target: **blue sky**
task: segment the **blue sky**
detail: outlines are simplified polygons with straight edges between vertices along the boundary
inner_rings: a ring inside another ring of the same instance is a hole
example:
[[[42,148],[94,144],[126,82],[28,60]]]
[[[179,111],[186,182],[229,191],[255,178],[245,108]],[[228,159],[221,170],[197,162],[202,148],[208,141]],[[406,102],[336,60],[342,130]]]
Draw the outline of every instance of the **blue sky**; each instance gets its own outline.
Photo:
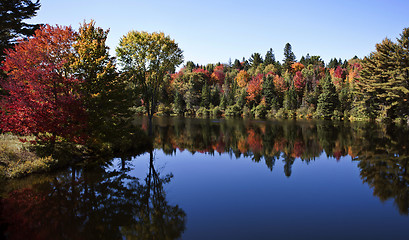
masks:
[[[77,29],[80,23],[94,19],[97,26],[111,30],[107,42],[113,56],[120,38],[130,30],[154,32],[161,31],[175,40],[184,52],[185,61],[190,60],[200,64],[223,62],[236,59],[249,58],[252,53],[257,52],[263,56],[272,47],[277,60],[283,61],[283,48],[287,42],[292,45],[292,49],[298,60],[305,54],[319,55],[327,62],[333,57],[349,59],[356,55],[361,58],[374,51],[375,45],[387,37],[395,41],[404,28],[409,26],[409,0],[355,0],[333,1],[312,0],[306,1],[263,1],[259,0],[245,1],[238,0],[234,1],[201,1],[117,0],[113,1],[97,0],[40,0],[41,7],[36,16],[27,22],[69,25]]]

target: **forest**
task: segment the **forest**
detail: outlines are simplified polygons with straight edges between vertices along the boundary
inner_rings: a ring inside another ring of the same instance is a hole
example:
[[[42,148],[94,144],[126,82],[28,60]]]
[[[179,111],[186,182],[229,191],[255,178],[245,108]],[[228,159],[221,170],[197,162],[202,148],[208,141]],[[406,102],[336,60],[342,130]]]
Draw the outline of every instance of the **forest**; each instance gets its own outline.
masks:
[[[230,61],[226,64],[209,64],[205,66],[201,66],[189,61],[176,73],[170,75],[163,87],[164,97],[159,107],[159,113],[166,115],[174,114],[191,116],[216,117],[222,116],[231,117],[283,118],[293,119],[300,118],[311,118],[345,120],[370,120],[407,122],[408,112],[408,42],[409,30],[405,29],[396,43],[386,38],[376,46],[376,50],[363,59],[355,57],[351,59],[342,61],[335,58],[326,63],[318,56],[302,56],[298,62],[293,52],[291,44],[287,43],[284,49],[284,58],[282,62],[276,60],[272,49],[268,50],[264,57],[259,53],[254,53],[247,59]],[[144,108],[139,109],[143,114]]]
[[[176,116],[226,118],[239,117],[254,118],[311,119],[356,120],[407,123],[409,118],[409,28],[404,28],[396,42],[386,38],[375,46],[375,50],[362,59],[356,57],[346,60],[333,58],[326,64],[320,56],[307,54],[298,60],[288,42],[284,47],[284,60],[278,61],[271,47],[265,54],[254,53],[249,57],[223,63],[200,65],[190,61],[181,66],[184,61],[183,52],[175,40],[161,32],[130,31],[121,38],[116,50],[116,57],[110,56],[106,40],[110,31],[96,26],[95,21],[85,22],[76,31],[70,26],[59,26],[28,24],[21,21],[35,15],[40,6],[39,2],[10,1],[1,5],[1,26],[5,26],[0,33],[1,68],[0,81],[0,129],[2,133],[11,133],[30,143],[47,145],[53,156],[61,144],[74,144],[76,150],[92,155],[102,152],[114,152],[126,145],[131,148],[138,144],[128,139],[144,142],[140,137],[139,130],[132,127],[132,120],[138,115],[148,115],[150,122],[148,132],[152,136],[152,120],[154,116]],[[12,162],[11,152],[2,162]],[[3,150],[8,148],[0,145]]]

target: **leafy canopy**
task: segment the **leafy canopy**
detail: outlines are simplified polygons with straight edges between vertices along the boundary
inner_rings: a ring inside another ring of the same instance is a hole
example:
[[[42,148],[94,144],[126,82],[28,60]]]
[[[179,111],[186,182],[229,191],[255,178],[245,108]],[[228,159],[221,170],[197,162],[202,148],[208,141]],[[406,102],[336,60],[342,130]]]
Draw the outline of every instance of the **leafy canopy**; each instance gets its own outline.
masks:
[[[149,117],[151,119],[156,110],[157,103],[160,97],[160,89],[165,83],[165,75],[176,70],[174,69],[183,62],[183,52],[175,41],[161,32],[159,33],[151,33],[134,31],[130,31],[120,39],[120,43],[116,50],[118,58],[123,69],[136,84],[141,91],[142,95],[141,97],[143,101]]]

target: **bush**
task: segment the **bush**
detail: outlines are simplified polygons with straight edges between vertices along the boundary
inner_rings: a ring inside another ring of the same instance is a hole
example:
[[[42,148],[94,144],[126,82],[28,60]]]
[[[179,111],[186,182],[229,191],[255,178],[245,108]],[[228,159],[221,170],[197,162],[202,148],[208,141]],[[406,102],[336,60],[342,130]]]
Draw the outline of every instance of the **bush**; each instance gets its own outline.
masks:
[[[214,117],[221,117],[223,112],[222,113],[221,107],[218,106],[214,107],[211,111],[211,115]]]
[[[334,110],[333,115],[331,118],[333,120],[341,120],[343,117],[343,113],[337,110]]]
[[[266,106],[262,104],[257,105],[259,106],[253,108],[252,110],[252,114],[257,118],[262,118],[262,119],[266,118],[267,112]]]
[[[276,113],[275,117],[281,119],[287,119],[287,113],[284,108],[280,108]]]
[[[243,109],[243,114],[242,112],[243,117],[251,117],[252,115],[251,111],[246,105]]]
[[[184,111],[184,116],[189,117],[197,115],[196,114],[196,112],[192,109],[186,109],[185,113]]]
[[[160,105],[159,103],[157,114],[159,116],[170,116],[172,113],[173,112],[171,107],[170,105],[166,105],[161,103]]]
[[[209,115],[209,110],[204,107],[200,107],[196,112],[196,116],[199,117],[208,117]]]
[[[292,110],[287,110],[287,119],[296,119],[297,116],[296,111]]]
[[[235,105],[230,106],[226,109],[225,114],[225,116],[234,117],[240,116],[241,114],[241,109],[239,105],[235,104]]]
[[[267,118],[272,118],[270,119],[276,118],[277,110],[273,109],[272,109],[268,111],[267,112]]]
[[[297,118],[304,119],[309,119],[313,118],[314,112],[314,108],[311,106],[302,106],[301,108],[297,109],[296,113],[297,117]]]
[[[140,116],[145,114],[146,112],[146,110],[144,106],[138,106],[140,107],[135,107],[132,109],[135,114],[136,115]]]

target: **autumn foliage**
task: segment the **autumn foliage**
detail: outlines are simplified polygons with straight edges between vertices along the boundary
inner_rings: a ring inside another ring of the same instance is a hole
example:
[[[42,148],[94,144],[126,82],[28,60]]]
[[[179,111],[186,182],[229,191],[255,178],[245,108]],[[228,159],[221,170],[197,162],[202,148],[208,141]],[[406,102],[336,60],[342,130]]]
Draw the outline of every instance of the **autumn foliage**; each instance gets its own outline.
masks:
[[[250,79],[252,80],[248,83],[247,90],[247,95],[248,93],[247,100],[248,102],[260,100],[261,96],[262,86],[263,80],[263,76],[264,75],[260,74]]]
[[[297,72],[302,70],[303,68],[304,70],[304,66],[303,64],[298,62],[294,62],[291,66],[293,72]]]
[[[242,70],[237,74],[236,79],[237,83],[240,88],[241,86],[241,88],[246,86],[248,82],[250,77],[248,73],[244,70]]]
[[[214,83],[219,84],[221,86],[224,82],[225,77],[224,70],[224,66],[222,65],[218,65],[220,66],[216,66],[211,76],[212,79]]]
[[[5,131],[9,131],[21,135],[35,135],[38,140],[54,142],[59,137],[76,142],[82,142],[81,129],[85,128],[85,113],[77,87],[82,82],[72,77],[67,68],[68,60],[72,54],[72,45],[76,38],[76,34],[70,27],[52,26],[47,25],[36,31],[34,37],[20,42],[15,48],[6,51],[7,56],[2,68],[7,74],[9,78],[1,80],[1,86],[9,94],[1,100],[0,128]]]
[[[300,71],[297,71],[293,79],[294,83],[295,90],[298,92],[302,92],[305,86],[305,79]]]

